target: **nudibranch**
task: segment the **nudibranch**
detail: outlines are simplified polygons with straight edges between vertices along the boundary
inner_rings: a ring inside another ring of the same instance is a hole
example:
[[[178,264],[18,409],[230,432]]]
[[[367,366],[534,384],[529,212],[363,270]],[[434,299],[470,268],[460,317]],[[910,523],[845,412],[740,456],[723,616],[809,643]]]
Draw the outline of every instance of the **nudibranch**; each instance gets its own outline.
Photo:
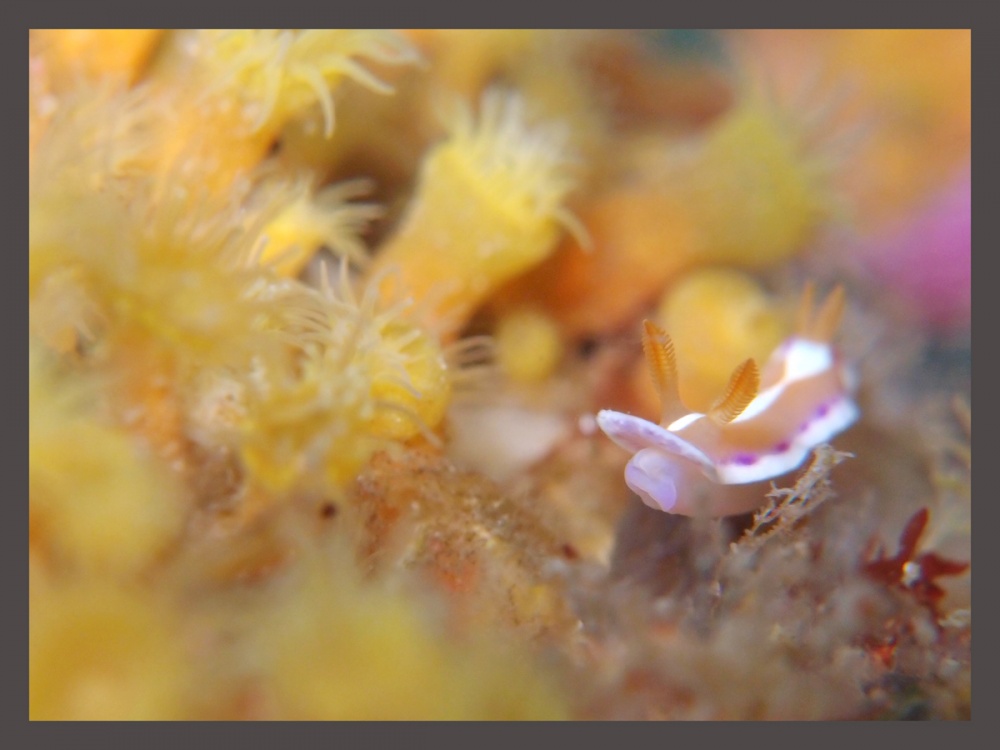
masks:
[[[745,485],[778,477],[799,467],[814,448],[849,427],[860,415],[851,395],[854,377],[832,344],[844,305],[844,291],[838,286],[814,314],[811,284],[803,295],[795,332],[772,353],[762,372],[752,358],[736,367],[722,395],[706,413],[689,413],[680,400],[673,342],[668,335],[649,320],[644,322],[643,349],[663,406],[658,424],[624,413],[604,409],[596,415],[599,426],[615,443],[634,454],[625,471],[626,484],[650,507],[675,514],[721,516],[750,512],[763,503],[760,491],[708,490],[699,474],[720,485]]]

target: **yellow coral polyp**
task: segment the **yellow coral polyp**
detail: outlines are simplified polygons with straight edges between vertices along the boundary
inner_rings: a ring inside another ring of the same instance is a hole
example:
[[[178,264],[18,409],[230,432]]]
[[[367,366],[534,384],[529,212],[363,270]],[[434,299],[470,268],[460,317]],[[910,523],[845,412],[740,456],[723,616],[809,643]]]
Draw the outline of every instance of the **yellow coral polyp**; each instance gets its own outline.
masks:
[[[399,307],[379,311],[377,289],[370,285],[359,301],[351,290],[344,265],[336,293],[327,283],[320,292],[294,283],[290,285],[283,320],[276,325],[291,349],[289,358],[265,361],[259,376],[252,378],[246,417],[243,422],[241,455],[250,475],[271,491],[287,491],[311,472],[323,477],[326,489],[341,487],[353,478],[375,450],[387,440],[405,440],[435,427],[442,419],[451,394],[450,374],[441,348],[427,332],[399,317]]]
[[[732,269],[713,268],[692,272],[681,279],[666,293],[658,309],[657,319],[670,334],[674,343],[682,398],[693,410],[704,411],[722,394],[735,366],[749,357],[764,362],[774,349],[789,334],[789,324],[779,308],[753,278],[746,274]]]
[[[558,328],[550,317],[539,311],[528,309],[516,309],[500,318],[496,330],[496,344],[498,361],[503,371],[515,381],[523,383],[538,383],[550,376],[559,363],[563,352],[563,347]]]
[[[178,538],[184,522],[185,507],[181,499],[181,487],[169,471],[123,430],[101,422],[83,407],[88,394],[78,386],[55,380],[33,348],[29,370],[29,454],[30,510],[36,541],[65,563],[81,570],[126,575],[138,572]]]
[[[379,444],[366,430],[373,413],[367,378],[356,364],[334,363],[318,358],[303,363],[301,374],[287,380],[275,379],[264,393],[251,398],[241,428],[240,455],[251,478],[264,489],[273,492],[284,492],[302,484],[307,477],[319,477],[323,483],[320,489],[341,487],[354,477]]]
[[[264,227],[295,195],[283,182],[248,204],[249,185],[233,188],[224,198],[198,182],[190,183],[180,174],[141,176],[132,173],[131,125],[147,117],[146,105],[136,112],[128,100],[110,96],[106,115],[121,113],[126,124],[104,122],[86,105],[66,110],[50,127],[43,142],[47,153],[36,162],[29,193],[29,289],[32,306],[32,329],[59,350],[68,350],[75,341],[75,330],[100,326],[111,335],[134,339],[134,332],[142,330],[142,339],[174,353],[180,362],[237,364],[260,345],[252,330],[264,311],[255,296],[267,277],[257,262]],[[124,127],[127,142],[107,142],[107,128]],[[73,143],[83,139],[89,152],[73,159]]]
[[[354,572],[353,561],[343,555],[337,561],[309,552],[293,579],[284,582],[277,603],[255,620],[254,639],[268,669],[273,697],[283,717],[310,720],[396,720],[557,719],[567,717],[566,701],[552,675],[526,662],[523,652],[495,640],[475,642],[445,636],[426,614],[426,600],[410,596],[405,589],[375,582],[361,586]]]
[[[347,29],[343,30],[239,30],[202,32],[199,38],[200,56],[216,84],[241,97],[255,127],[280,128],[291,117],[317,102],[323,110],[326,136],[332,135],[334,127],[334,109],[332,91],[344,78],[350,78],[379,93],[391,93],[392,89],[361,65],[356,58],[365,58],[383,63],[400,64],[417,60],[416,52],[403,37],[391,31]]]
[[[577,225],[562,203],[573,185],[565,143],[565,132],[553,127],[529,126],[523,100],[506,92],[491,90],[483,96],[478,121],[465,109],[452,121],[450,136],[426,155],[416,193],[400,229],[380,250],[373,268],[376,272],[394,266],[398,271],[399,288],[420,300],[427,300],[428,320],[457,330],[483,301],[504,282],[536,265],[553,251],[562,227]]]
[[[705,263],[733,263],[750,268],[762,268],[784,260],[801,250],[823,219],[830,213],[832,204],[821,155],[808,151],[802,129],[797,131],[794,116],[754,92],[748,92],[742,101],[720,118],[676,177],[675,191],[700,233],[699,259]]]
[[[546,116],[573,123],[569,134],[570,142],[581,156],[582,171],[591,176],[607,157],[604,147],[611,133],[609,118],[593,88],[593,79],[588,74],[586,56],[597,56],[587,47],[601,38],[601,32],[574,29],[570,30],[534,30],[531,35],[531,48],[518,57],[510,78],[522,93],[541,108]]]
[[[148,339],[177,354],[182,361],[244,363],[252,348],[251,340],[254,321],[263,313],[251,295],[251,282],[238,271],[183,255],[163,253],[137,269],[138,275],[126,279],[114,292],[112,309],[116,318],[141,328]],[[230,336],[224,345],[220,347],[220,336]]]
[[[301,190],[285,209],[263,229],[267,242],[260,256],[261,263],[267,265],[280,276],[296,277],[319,248],[324,246],[355,263],[364,263],[367,259],[367,250],[359,235],[366,229],[369,222],[381,216],[381,209],[373,204],[348,202],[368,192],[369,186],[366,181],[353,181],[326,188],[314,196],[307,190]]]
[[[264,314],[264,308],[255,295],[263,281],[254,270],[224,257],[224,247],[209,240],[204,244],[189,236],[168,234],[166,227],[158,227],[164,234],[157,233],[155,228],[137,237],[128,262],[107,264],[93,281],[98,294],[105,294],[115,328],[129,338],[136,329],[143,331],[146,340],[171,353],[182,363],[242,364],[247,361],[257,342],[254,327]]]
[[[318,104],[323,109],[326,138],[332,135],[334,124],[334,90],[347,77],[384,94],[392,89],[368,71],[359,60],[369,60],[387,64],[404,64],[417,60],[415,51],[403,37],[386,30],[213,30],[197,32],[174,32],[150,74],[148,96],[163,115],[150,129],[150,147],[144,159],[144,169],[161,175],[181,167],[190,180],[198,182],[214,195],[224,195],[243,176],[262,163],[288,121]]]
[[[491,79],[512,69],[538,44],[538,37],[547,32],[530,29],[420,29],[407,32],[413,39],[426,50],[444,87],[463,96],[472,97],[478,96]]]
[[[396,440],[406,440],[420,432],[435,428],[442,418],[451,395],[452,378],[444,352],[431,333],[401,314],[410,304],[408,300],[386,308],[379,300],[378,279],[368,282],[360,299],[355,295],[346,276],[346,265],[342,265],[339,286],[335,292],[326,282],[322,290],[321,312],[327,317],[319,330],[341,346],[347,341],[353,349],[355,361],[360,362],[371,384],[371,395],[376,409],[371,426],[372,432],[381,437]]]
[[[30,604],[29,631],[29,716],[31,720],[172,720],[187,717],[192,686],[188,678],[185,654],[179,640],[173,611],[145,589],[127,592],[98,579],[48,587],[44,596],[35,597]]]
[[[41,29],[32,31],[40,51],[57,76],[60,87],[69,88],[82,77],[97,78],[104,76],[120,76],[130,83],[139,76],[161,38],[164,32],[158,29]]]
[[[372,395],[379,409],[373,419],[371,430],[379,436],[395,440],[405,440],[415,436],[423,428],[434,428],[443,418],[450,399],[452,388],[451,378],[443,351],[436,341],[425,331],[406,321],[396,320],[387,323],[380,332],[384,347],[397,353],[397,361],[390,366],[375,364],[373,375]]]
[[[153,560],[179,536],[183,524],[184,508],[176,482],[166,469],[139,448],[128,434],[94,423],[80,421],[62,426],[56,434],[49,434],[32,439],[31,464],[31,504],[47,542],[53,544],[59,555],[87,569],[132,573]]]

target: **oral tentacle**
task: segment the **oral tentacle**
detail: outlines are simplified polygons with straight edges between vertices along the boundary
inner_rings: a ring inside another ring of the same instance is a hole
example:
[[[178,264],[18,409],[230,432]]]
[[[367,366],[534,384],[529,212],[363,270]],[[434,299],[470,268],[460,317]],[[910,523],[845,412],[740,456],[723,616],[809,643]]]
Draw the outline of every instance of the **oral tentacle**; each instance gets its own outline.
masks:
[[[675,478],[675,460],[658,449],[643,449],[636,453],[626,466],[625,475],[626,484],[635,492],[646,505],[665,512],[671,512],[677,502],[678,490]]]

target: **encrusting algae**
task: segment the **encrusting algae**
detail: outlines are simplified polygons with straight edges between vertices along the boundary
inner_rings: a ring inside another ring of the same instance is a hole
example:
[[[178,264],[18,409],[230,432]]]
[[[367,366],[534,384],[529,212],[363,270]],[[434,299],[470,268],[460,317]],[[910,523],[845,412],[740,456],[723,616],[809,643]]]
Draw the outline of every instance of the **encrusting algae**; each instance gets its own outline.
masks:
[[[34,720],[423,720],[968,718],[971,710],[971,474],[968,33],[960,30],[688,33],[549,30],[49,30],[29,32],[29,717]],[[808,289],[836,290],[814,309]],[[823,85],[800,86],[813,69]],[[692,465],[712,468],[694,483]]]

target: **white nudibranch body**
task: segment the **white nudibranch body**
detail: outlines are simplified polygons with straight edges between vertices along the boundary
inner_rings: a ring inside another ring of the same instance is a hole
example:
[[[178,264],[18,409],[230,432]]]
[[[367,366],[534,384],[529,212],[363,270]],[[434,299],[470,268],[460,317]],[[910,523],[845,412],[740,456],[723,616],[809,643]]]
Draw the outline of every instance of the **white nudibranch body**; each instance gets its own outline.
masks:
[[[685,413],[678,394],[673,344],[667,334],[646,320],[643,343],[648,363],[664,404],[660,424],[627,414],[604,409],[596,415],[599,426],[616,444],[635,454],[625,469],[626,483],[648,506],[675,514],[722,516],[755,510],[763,502],[763,493],[731,489],[708,492],[696,482],[699,474],[721,485],[744,485],[778,477],[799,467],[814,448],[849,427],[860,414],[850,394],[853,377],[829,341],[836,330],[843,304],[843,292],[839,288],[832,292],[817,315],[812,316],[811,287],[804,297],[797,332],[774,351],[761,374],[752,359],[738,366],[722,396],[707,413]]]

